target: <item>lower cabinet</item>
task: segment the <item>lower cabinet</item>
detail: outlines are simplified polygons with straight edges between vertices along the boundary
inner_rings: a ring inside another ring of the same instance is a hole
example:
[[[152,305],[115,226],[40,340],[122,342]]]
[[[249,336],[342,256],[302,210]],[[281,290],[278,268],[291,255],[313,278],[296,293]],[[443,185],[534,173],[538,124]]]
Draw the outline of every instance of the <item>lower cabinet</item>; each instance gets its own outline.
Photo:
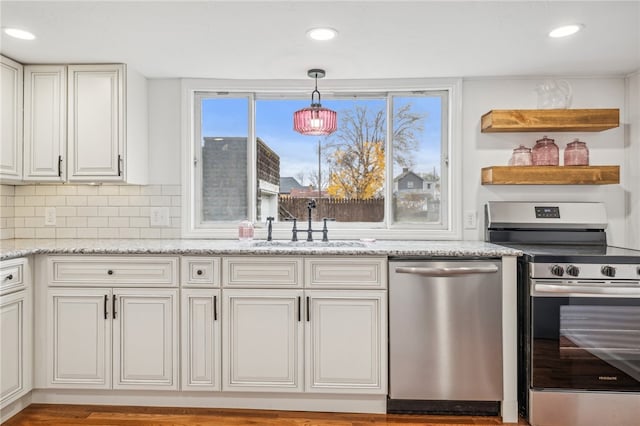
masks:
[[[312,392],[386,394],[386,365],[387,361],[386,330],[386,291],[343,291],[306,291],[305,367],[305,391]]]
[[[234,290],[223,290],[223,390],[294,392],[303,391],[309,392],[386,394],[386,291],[260,290]]]
[[[197,391],[217,391],[221,389],[220,373],[221,361],[220,290],[212,289],[182,289],[181,298],[181,364],[182,390]]]
[[[0,408],[3,408],[31,390],[31,350],[32,322],[30,318],[31,306],[31,296],[28,289],[11,294],[0,296]]]
[[[178,289],[122,289],[100,288],[49,288],[47,295],[47,323],[50,328],[47,333],[47,385],[52,388],[131,389],[178,389],[177,371],[178,349],[177,311]]]
[[[223,386],[223,390],[295,392],[302,391],[303,364],[302,353],[303,349],[302,290],[233,290],[223,290]]]

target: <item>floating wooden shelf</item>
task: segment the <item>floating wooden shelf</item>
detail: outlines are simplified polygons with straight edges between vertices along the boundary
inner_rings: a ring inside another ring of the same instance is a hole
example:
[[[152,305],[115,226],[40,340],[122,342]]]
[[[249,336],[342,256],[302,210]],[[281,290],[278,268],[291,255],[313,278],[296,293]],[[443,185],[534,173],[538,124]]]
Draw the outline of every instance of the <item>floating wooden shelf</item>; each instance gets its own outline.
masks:
[[[482,169],[482,185],[563,185],[586,184],[594,185],[613,184],[618,184],[620,180],[619,175],[619,166],[491,166]]]
[[[505,132],[552,132],[565,131],[596,132],[619,127],[619,109],[538,109],[536,110],[492,110],[482,116],[481,121],[481,129],[482,133]]]

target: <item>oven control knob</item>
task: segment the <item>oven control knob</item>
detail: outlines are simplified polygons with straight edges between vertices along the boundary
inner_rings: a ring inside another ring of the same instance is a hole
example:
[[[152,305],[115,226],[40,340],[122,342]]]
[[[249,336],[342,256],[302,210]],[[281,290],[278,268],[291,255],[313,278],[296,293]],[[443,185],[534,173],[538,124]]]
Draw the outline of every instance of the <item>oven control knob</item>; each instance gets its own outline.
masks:
[[[551,274],[557,276],[563,276],[564,272],[564,268],[562,266],[558,265],[553,265],[551,268]]]
[[[602,266],[601,269],[601,273],[606,276],[609,277],[615,277],[616,271],[616,270],[614,267],[610,266],[606,265],[608,266]]]
[[[579,275],[580,270],[577,266],[573,265],[569,265],[566,269],[566,273],[571,276],[576,277]]]

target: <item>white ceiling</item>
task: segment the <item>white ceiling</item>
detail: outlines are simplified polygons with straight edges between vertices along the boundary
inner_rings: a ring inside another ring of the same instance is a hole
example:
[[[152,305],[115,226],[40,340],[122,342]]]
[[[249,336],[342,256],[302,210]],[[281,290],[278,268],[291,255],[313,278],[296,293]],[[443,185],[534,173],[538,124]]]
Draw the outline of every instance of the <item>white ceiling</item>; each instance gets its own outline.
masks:
[[[325,68],[330,79],[564,75],[623,75],[640,69],[640,0],[623,1],[342,1],[162,1],[0,1],[1,27],[21,27],[37,35],[36,41],[20,41],[2,34],[0,52],[22,63],[58,63],[123,62],[150,78],[184,77],[250,79],[304,79],[308,68]],[[340,32],[335,40],[321,43],[306,38],[305,31],[315,26],[331,26]],[[586,26],[582,32],[564,39],[551,39],[546,35],[554,26],[579,22]]]

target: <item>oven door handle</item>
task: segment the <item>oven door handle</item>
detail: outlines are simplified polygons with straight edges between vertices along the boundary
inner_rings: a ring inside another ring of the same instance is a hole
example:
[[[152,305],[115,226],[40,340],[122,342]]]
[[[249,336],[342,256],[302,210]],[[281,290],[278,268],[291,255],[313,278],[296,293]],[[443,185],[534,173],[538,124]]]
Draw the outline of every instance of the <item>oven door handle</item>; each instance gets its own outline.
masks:
[[[620,286],[616,287],[607,287],[583,286],[547,284],[540,284],[538,283],[534,285],[534,295],[542,293],[552,294],[560,296],[596,295],[605,297],[608,296],[636,296],[640,297],[640,287],[624,287]]]
[[[483,267],[456,267],[452,268],[440,267],[396,267],[394,272],[399,273],[415,274],[425,276],[440,277],[485,273],[494,273],[498,271],[498,267],[494,265]]]

